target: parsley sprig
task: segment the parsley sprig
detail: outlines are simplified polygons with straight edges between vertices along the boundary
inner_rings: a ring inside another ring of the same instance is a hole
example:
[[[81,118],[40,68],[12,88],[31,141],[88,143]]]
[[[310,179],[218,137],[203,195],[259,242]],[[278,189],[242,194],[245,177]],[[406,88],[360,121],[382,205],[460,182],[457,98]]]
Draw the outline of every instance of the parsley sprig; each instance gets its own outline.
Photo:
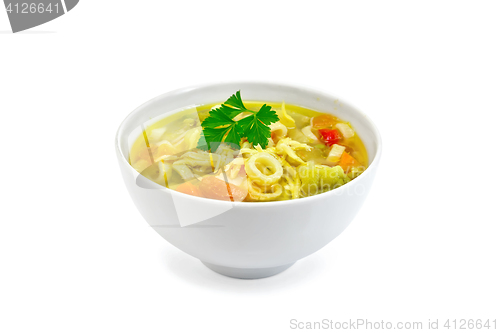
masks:
[[[214,151],[223,142],[233,144],[239,147],[242,138],[246,138],[254,146],[259,145],[265,149],[268,144],[268,140],[271,136],[270,124],[279,121],[279,117],[271,107],[265,104],[257,111],[250,110],[246,108],[241,98],[239,90],[226,101],[218,108],[211,110],[208,117],[202,122],[203,134],[198,144],[198,148],[205,148]],[[237,121],[232,119],[243,112],[251,114]]]

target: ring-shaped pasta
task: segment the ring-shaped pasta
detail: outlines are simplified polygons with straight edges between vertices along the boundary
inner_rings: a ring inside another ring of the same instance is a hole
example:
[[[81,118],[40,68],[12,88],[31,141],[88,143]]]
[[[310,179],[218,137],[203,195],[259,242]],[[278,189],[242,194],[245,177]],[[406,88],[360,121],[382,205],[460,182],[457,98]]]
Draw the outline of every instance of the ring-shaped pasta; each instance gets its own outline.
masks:
[[[264,201],[273,200],[277,198],[282,195],[283,191],[283,187],[279,184],[274,184],[267,189],[271,192],[266,192],[262,190],[263,189],[255,185],[251,180],[248,180],[248,192],[251,198],[255,200]]]
[[[286,126],[282,124],[282,123],[278,121],[269,125],[271,132],[272,135],[275,139],[277,141],[282,138],[286,136],[288,131]]]
[[[283,169],[281,163],[274,157],[270,154],[265,152],[261,152],[253,155],[248,160],[246,164],[245,170],[249,178],[255,183],[262,186],[267,186],[275,184],[280,180],[283,174]]]

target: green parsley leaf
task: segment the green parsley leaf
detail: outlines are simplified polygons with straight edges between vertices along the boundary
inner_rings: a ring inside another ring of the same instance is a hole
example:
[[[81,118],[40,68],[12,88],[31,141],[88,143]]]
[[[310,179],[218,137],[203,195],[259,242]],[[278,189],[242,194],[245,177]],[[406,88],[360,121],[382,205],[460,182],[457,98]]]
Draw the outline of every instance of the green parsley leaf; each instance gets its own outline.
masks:
[[[269,126],[270,124],[278,121],[279,119],[275,111],[271,110],[271,106],[264,104],[258,112],[242,119],[237,123],[242,127],[244,135],[251,144],[255,146],[259,144],[264,150],[268,144],[268,140],[271,136],[271,130]]]
[[[241,98],[240,91],[238,91],[230,97],[224,104],[227,105],[231,106],[236,109],[245,110],[246,110],[246,108],[243,103]]]
[[[262,148],[266,148],[268,144],[268,140],[271,136],[271,132],[269,126],[272,123],[279,121],[277,114],[268,106],[264,104],[258,112],[247,109],[244,104],[241,98],[240,91],[239,90],[218,108],[211,110],[208,117],[202,122],[203,134],[198,143],[198,148],[203,149],[208,149],[215,151],[221,142],[231,143],[239,146],[242,138],[246,137],[248,141],[254,145],[260,144]],[[232,119],[243,112],[247,112],[252,114],[238,121]]]
[[[222,107],[210,111],[208,116],[201,124],[203,128],[215,128],[221,126],[227,126],[236,123],[233,119],[231,119],[235,117],[230,114],[228,114]]]
[[[237,122],[228,117],[223,108],[219,108],[211,111],[206,119],[202,122],[203,130],[203,135],[200,139],[198,146],[205,145],[209,148],[215,151],[221,142],[230,142],[239,145],[241,140],[241,128]]]

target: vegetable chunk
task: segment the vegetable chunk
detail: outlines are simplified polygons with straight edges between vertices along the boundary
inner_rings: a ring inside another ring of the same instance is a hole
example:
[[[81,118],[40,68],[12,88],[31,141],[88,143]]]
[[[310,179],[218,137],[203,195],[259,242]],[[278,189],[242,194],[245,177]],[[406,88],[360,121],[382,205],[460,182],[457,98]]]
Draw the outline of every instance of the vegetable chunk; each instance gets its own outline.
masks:
[[[189,182],[187,182],[180,185],[176,188],[176,191],[183,193],[200,197],[202,196],[200,190],[193,184]]]
[[[247,195],[246,191],[239,187],[232,184],[227,183],[213,176],[208,176],[203,178],[199,185],[199,189],[200,189],[204,197],[208,198],[221,200],[228,201],[243,201]]]
[[[328,161],[332,163],[335,163],[339,162],[342,155],[345,149],[345,147],[340,145],[334,144],[327,158]]]
[[[344,152],[341,157],[338,165],[346,172],[353,167],[357,167],[360,166],[359,162],[355,159],[349,154],[345,152]]]
[[[299,175],[301,182],[301,191],[309,196],[325,192],[331,190],[348,183],[350,179],[339,166],[331,167],[309,163],[305,166],[301,166],[299,169]]]

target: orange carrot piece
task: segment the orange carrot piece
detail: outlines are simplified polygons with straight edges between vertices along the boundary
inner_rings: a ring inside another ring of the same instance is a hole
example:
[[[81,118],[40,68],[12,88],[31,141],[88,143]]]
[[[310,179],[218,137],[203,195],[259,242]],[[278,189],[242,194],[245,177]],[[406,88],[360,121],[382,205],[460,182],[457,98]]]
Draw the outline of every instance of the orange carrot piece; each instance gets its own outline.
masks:
[[[202,195],[198,187],[193,184],[189,182],[187,182],[180,185],[176,188],[176,191],[187,194],[196,196],[201,197]]]
[[[312,123],[312,127],[317,128],[331,128],[338,120],[338,119],[331,115],[327,114],[322,114],[324,115],[317,116],[313,118]]]
[[[348,153],[344,152],[341,156],[340,160],[338,165],[341,166],[344,171],[345,172],[346,172],[352,167],[358,166],[360,165],[359,162],[350,155]]]
[[[228,201],[235,201],[239,202],[244,200],[247,194],[243,189],[235,185],[227,183],[213,176],[203,177],[200,183],[200,189],[204,197],[214,199]]]

